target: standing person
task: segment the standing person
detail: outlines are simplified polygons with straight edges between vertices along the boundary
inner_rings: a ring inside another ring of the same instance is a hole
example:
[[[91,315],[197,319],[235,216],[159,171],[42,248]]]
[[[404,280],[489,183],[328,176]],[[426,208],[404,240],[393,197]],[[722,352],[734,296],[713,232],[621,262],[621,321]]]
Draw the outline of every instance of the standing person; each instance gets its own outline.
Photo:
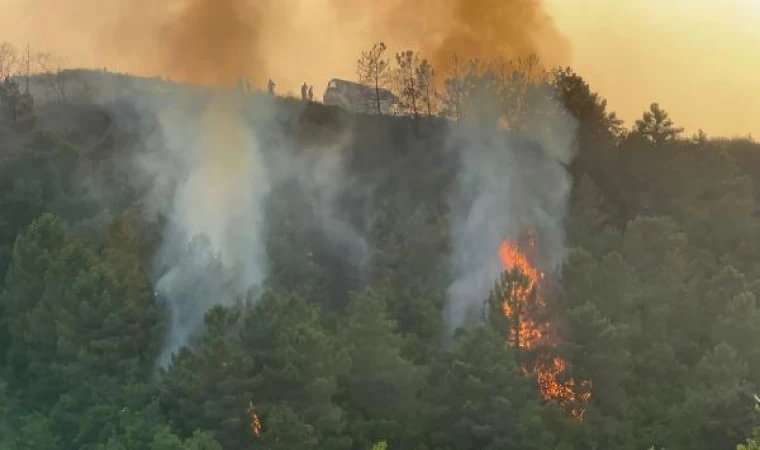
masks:
[[[270,96],[274,96],[274,92],[275,84],[272,80],[273,79],[269,79],[268,86],[268,92]]]
[[[308,88],[306,82],[303,82],[305,83],[301,86],[301,90],[302,100],[305,101],[307,100],[307,92]]]
[[[310,85],[308,91],[308,98],[310,102],[313,102],[314,96],[313,89],[313,85]]]

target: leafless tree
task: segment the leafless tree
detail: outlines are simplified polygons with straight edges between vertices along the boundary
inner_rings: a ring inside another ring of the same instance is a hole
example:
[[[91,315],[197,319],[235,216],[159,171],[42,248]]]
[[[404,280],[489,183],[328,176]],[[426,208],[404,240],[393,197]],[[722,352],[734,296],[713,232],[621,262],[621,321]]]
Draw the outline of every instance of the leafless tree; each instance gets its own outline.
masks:
[[[417,84],[422,104],[426,107],[427,115],[432,116],[434,112],[434,106],[437,96],[435,85],[435,78],[437,74],[435,70],[426,59],[423,59],[417,67],[416,72]]]
[[[444,115],[456,121],[472,121],[483,125],[488,124],[516,130],[527,131],[541,124],[550,123],[558,111],[552,99],[554,94],[551,72],[547,71],[535,55],[526,57],[514,60],[500,59],[492,61],[471,60],[464,64],[454,55],[451,65],[451,70],[446,76],[442,101]]]
[[[374,101],[378,116],[382,113],[381,104],[381,89],[385,88],[390,80],[390,65],[388,59],[385,58],[386,45],[381,42],[372,46],[372,49],[362,52],[361,57],[357,62],[357,74],[359,83],[374,87],[375,92]]]
[[[418,107],[419,100],[422,95],[417,75],[419,64],[419,55],[411,50],[407,50],[400,53],[396,54],[396,58],[397,66],[395,70],[395,80],[400,101],[399,105],[402,111],[417,117],[419,112]]]
[[[18,79],[6,76],[0,84],[0,114],[9,120],[12,124],[17,125],[28,122],[33,113],[34,101],[31,95],[27,92],[22,92],[19,86]]]
[[[64,58],[48,53],[38,53],[35,58],[36,64],[42,84],[47,88],[49,101],[66,103],[77,82],[84,85],[84,81],[76,79],[74,72],[65,69],[66,62]]]
[[[0,45],[0,79],[12,76],[16,74],[19,68],[19,56],[15,47],[11,44],[3,41]]]
[[[503,101],[500,96],[498,76],[483,62],[475,58],[466,65],[464,75],[464,97],[462,101],[465,121],[485,125],[491,125],[500,124],[503,114]]]
[[[450,66],[451,68],[444,82],[444,91],[442,95],[442,114],[450,119],[461,122],[464,118],[465,83],[465,75],[461,61],[457,55],[453,54],[451,58]]]

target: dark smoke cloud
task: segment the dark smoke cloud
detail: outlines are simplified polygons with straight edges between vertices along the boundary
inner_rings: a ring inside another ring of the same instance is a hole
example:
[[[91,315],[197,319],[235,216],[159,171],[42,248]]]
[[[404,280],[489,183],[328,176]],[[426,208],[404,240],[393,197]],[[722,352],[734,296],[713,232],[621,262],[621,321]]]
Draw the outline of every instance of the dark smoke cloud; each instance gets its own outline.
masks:
[[[188,79],[207,84],[231,84],[239,77],[250,75],[249,69],[257,51],[257,30],[260,25],[256,20],[258,16],[248,2],[244,0],[188,0],[175,21],[168,23],[162,30],[161,40],[165,64],[171,75],[179,79]]]
[[[534,0],[286,0],[56,0],[5,0],[9,4],[0,4],[0,26],[11,41],[20,46],[29,41],[37,48],[65,55],[73,65],[103,67],[144,75],[156,75],[204,84],[231,84],[241,77],[249,78],[262,88],[269,76],[278,81],[278,91],[296,90],[305,81],[322,87],[333,77],[354,78],[356,56],[375,42],[385,41],[393,51],[409,48],[419,50],[436,64],[440,72],[446,70],[452,53],[457,53],[461,59],[515,57],[536,53],[550,65],[569,62],[569,45],[555,27],[540,1]]]
[[[533,54],[538,55],[549,64],[557,64],[569,61],[570,46],[555,27],[551,19],[537,0],[455,0],[452,10],[452,16],[447,24],[443,39],[430,51],[434,66],[446,68],[453,53],[466,58],[477,58],[488,61],[500,58],[524,57]]]
[[[259,52],[259,41],[262,28],[262,12],[274,9],[269,2],[252,2],[248,0],[183,0],[168,6],[156,5],[146,0],[133,0],[119,8],[114,24],[103,28],[101,47],[106,54],[119,53],[127,56],[128,64],[176,80],[208,85],[231,85],[241,78],[260,80],[263,71],[262,58]]]
[[[571,51],[569,43],[557,29],[540,0],[392,0],[381,6],[370,0],[331,0],[334,5],[344,19],[363,21],[363,25],[370,25],[378,38],[418,49],[440,69],[445,70],[450,64],[452,55],[456,54],[462,60],[477,58],[484,60],[493,60],[499,58],[516,58],[536,54],[550,65],[568,63]],[[374,18],[367,22],[368,17]]]

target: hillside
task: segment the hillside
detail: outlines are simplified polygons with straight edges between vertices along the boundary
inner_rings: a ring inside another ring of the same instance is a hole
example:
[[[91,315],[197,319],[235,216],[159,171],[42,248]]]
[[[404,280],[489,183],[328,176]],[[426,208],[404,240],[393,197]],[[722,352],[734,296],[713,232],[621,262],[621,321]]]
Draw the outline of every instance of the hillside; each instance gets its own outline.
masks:
[[[34,109],[15,116],[3,99],[0,175],[0,392],[0,449],[244,449],[368,449],[384,440],[390,449],[645,449],[735,449],[758,425],[752,394],[760,391],[760,263],[760,144],[752,141],[684,137],[655,103],[630,130],[623,127],[581,77],[569,71],[560,73],[502,127],[495,126],[479,106],[471,121],[434,117],[355,115],[338,108],[251,92],[221,91],[97,72],[82,72],[88,89],[54,102],[32,89]]]

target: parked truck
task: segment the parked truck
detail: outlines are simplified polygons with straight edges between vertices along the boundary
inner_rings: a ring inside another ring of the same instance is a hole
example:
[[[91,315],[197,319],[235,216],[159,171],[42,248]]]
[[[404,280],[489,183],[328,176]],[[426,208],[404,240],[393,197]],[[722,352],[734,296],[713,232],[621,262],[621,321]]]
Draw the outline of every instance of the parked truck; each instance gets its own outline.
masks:
[[[354,82],[338,79],[331,79],[323,96],[323,103],[329,105],[336,105],[351,111],[361,113],[377,113],[377,99],[378,93],[374,87]],[[393,93],[386,89],[379,88],[380,108],[382,114],[391,114],[399,99]]]

